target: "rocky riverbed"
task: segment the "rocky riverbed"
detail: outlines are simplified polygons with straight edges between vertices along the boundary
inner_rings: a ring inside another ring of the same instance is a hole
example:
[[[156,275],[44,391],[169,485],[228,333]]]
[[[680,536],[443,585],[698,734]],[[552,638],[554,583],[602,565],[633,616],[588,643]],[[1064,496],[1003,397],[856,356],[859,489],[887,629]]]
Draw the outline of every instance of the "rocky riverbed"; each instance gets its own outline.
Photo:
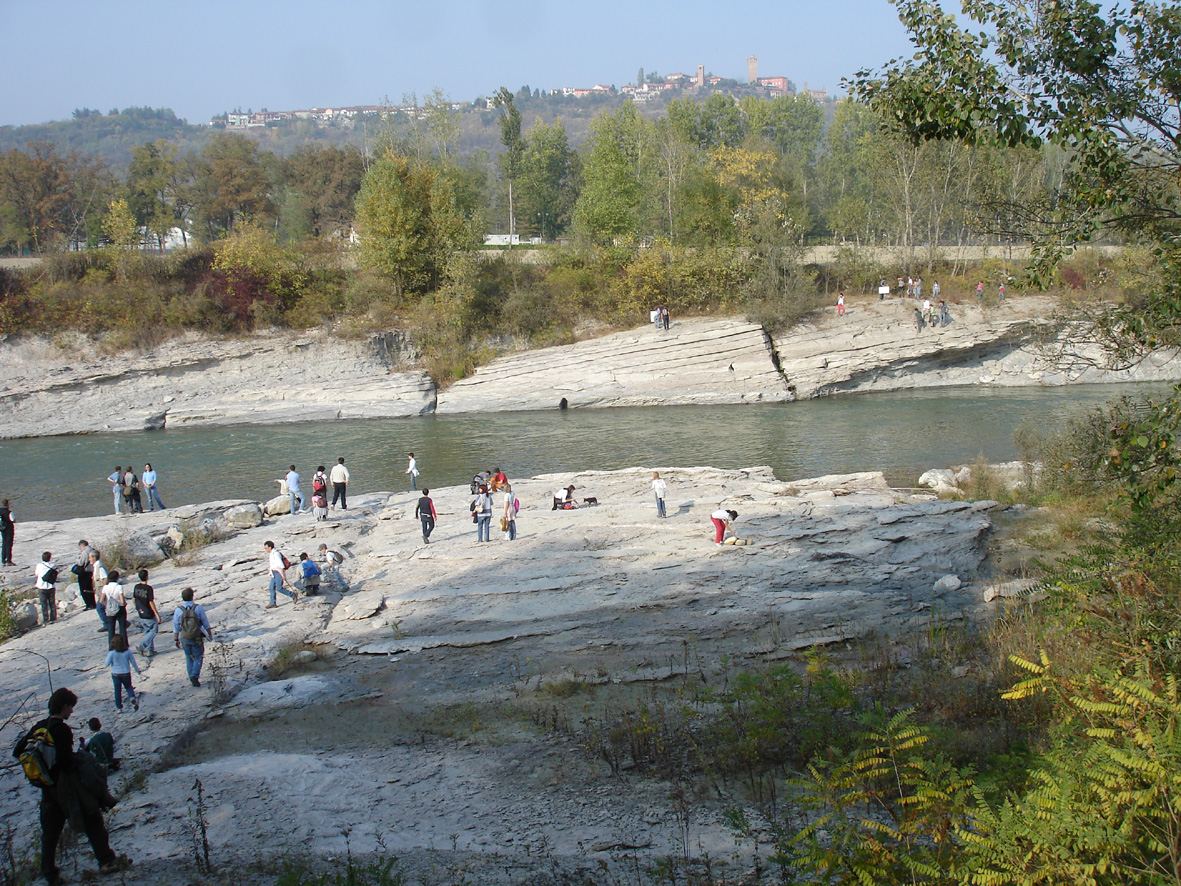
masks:
[[[364,339],[342,339],[325,330],[306,333],[274,332],[249,338],[210,341],[191,336],[138,352],[106,354],[83,338],[25,339],[0,343],[0,438],[191,426],[563,408],[780,402],[857,391],[879,391],[955,385],[1048,385],[1181,379],[1181,364],[1172,352],[1154,354],[1132,369],[1104,370],[1098,348],[1071,341],[1052,319],[1058,307],[1049,297],[1012,298],[996,308],[954,304],[951,325],[915,332],[911,300],[852,299],[844,317],[826,315],[774,338],[761,327],[736,318],[677,318],[667,333],[646,326],[565,346],[506,354],[442,392],[418,365],[414,344],[401,333],[387,333]],[[1075,354],[1069,365],[1052,359],[1065,349]]]
[[[318,524],[307,515],[265,518],[256,502],[227,502],[130,517],[109,516],[23,526],[17,569],[0,573],[9,587],[28,585],[33,553],[49,548],[67,563],[83,536],[130,563],[169,536],[183,538],[173,558],[150,568],[162,613],[171,614],[184,586],[194,586],[215,628],[201,688],[190,687],[167,626],[135,686],[144,694],[140,712],[115,715],[97,617],[73,607],[58,623],[32,630],[0,648],[7,744],[44,709],[51,680],[80,694],[74,728],[96,715],[113,728],[126,764],[115,783],[128,794],[109,818],[114,844],[137,860],[123,883],[193,883],[195,784],[199,779],[215,882],[274,882],[260,870],[296,853],[322,860],[372,852],[396,853],[410,883],[524,883],[548,872],[626,865],[686,852],[742,866],[750,860],[723,824],[722,810],[742,796],[702,798],[688,815],[669,798],[673,786],[626,771],[615,773],[569,731],[549,729],[521,714],[520,705],[554,698],[553,687],[584,686],[579,716],[593,716],[597,687],[638,692],[687,675],[716,682],[758,662],[789,661],[806,648],[835,648],[870,632],[896,638],[931,621],[987,615],[985,561],[995,503],[954,502],[889,488],[879,473],[834,476],[785,484],[760,467],[738,470],[659,468],[668,483],[668,519],[656,519],[649,469],[533,477],[513,484],[521,503],[518,540],[477,544],[465,487],[434,490],[440,521],[429,545],[423,544],[411,493],[357,495],[351,507]],[[341,582],[329,582],[321,595],[266,610],[264,541],[271,538],[292,560],[324,543],[346,554]],[[35,837],[35,794],[11,765],[3,770],[0,809],[22,853]],[[749,545],[714,547],[709,513],[721,505],[741,513],[735,527]],[[551,511],[551,490],[572,483],[602,504],[573,511]],[[72,881],[89,860],[77,851],[65,869]],[[195,536],[212,543],[186,549]]]

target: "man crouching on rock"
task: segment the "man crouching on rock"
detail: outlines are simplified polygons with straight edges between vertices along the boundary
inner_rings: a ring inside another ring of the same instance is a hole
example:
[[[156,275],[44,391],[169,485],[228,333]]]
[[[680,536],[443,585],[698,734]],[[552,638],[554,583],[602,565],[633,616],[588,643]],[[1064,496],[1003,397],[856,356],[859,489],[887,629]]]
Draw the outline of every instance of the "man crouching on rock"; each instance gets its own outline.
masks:
[[[77,702],[77,696],[67,688],[59,688],[52,693],[49,703],[49,718],[36,723],[29,734],[45,726],[53,740],[54,761],[47,772],[54,785],[41,788],[40,817],[42,832],[41,855],[41,872],[50,886],[62,883],[61,873],[55,863],[58,843],[66,820],[70,821],[72,830],[85,833],[98,861],[100,874],[111,874],[127,869],[132,862],[125,856],[118,856],[112,851],[101,810],[115,805],[100,777],[97,784],[85,771],[86,754],[75,753],[72,730],[67,722]],[[13,754],[17,759],[24,752],[28,739],[27,735],[18,742]]]

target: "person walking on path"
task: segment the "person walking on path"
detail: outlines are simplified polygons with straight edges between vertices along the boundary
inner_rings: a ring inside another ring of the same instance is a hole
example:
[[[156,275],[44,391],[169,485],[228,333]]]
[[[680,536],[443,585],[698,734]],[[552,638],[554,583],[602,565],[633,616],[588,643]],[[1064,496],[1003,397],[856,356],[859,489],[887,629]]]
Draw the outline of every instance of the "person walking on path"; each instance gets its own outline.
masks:
[[[125,636],[116,634],[110,642],[110,648],[104,662],[110,669],[114,691],[115,707],[120,714],[123,710],[123,690],[125,689],[134,710],[139,711],[139,701],[132,686],[131,672],[133,668],[137,674],[142,674],[133,654],[129,648]]]
[[[1006,290],[1004,282],[1000,282],[998,286],[998,299],[1004,301],[1006,294]]]
[[[14,566],[13,557],[13,549],[15,530],[15,522],[11,513],[9,500],[4,498],[0,506],[0,556],[0,565]]]
[[[125,856],[117,856],[111,849],[99,801],[83,789],[76,776],[81,764],[74,749],[74,737],[68,722],[77,703],[77,696],[63,686],[53,692],[49,699],[48,718],[37,722],[29,733],[17,743],[12,755],[17,758],[25,751],[29,736],[40,728],[46,728],[53,741],[56,756],[48,772],[54,786],[41,788],[40,810],[41,842],[40,871],[49,886],[59,886],[63,881],[56,863],[57,847],[66,821],[70,818],[69,807],[76,803],[81,824],[99,865],[99,874],[108,875],[127,869],[132,862]]]
[[[405,472],[410,477],[412,490],[417,490],[416,480],[420,473],[417,468],[415,456],[413,452],[409,452],[408,455],[408,466]]]
[[[518,511],[519,505],[515,495],[512,490],[511,485],[506,483],[503,487],[504,494],[504,512],[503,517],[505,521],[505,531],[507,534],[508,540],[512,541],[516,539],[516,516]]]
[[[106,478],[107,481],[112,483],[112,491],[113,495],[114,511],[116,515],[123,513],[124,502],[123,489],[123,473],[122,466],[117,465],[113,473]]]
[[[845,296],[843,291],[838,292],[837,307],[837,315],[842,317],[845,313]]]
[[[96,601],[95,610],[100,620],[102,626],[99,631],[109,633],[108,620],[102,594],[109,578],[108,572],[101,560],[101,552],[96,549],[91,549],[89,555],[93,589]]]
[[[147,492],[149,508],[150,511],[154,511],[157,504],[161,511],[165,509],[159,495],[157,485],[158,477],[157,473],[152,467],[150,463],[146,463],[141,477],[141,481],[144,488]]]
[[[107,618],[107,631],[109,642],[118,632],[126,640],[128,629],[128,624],[125,592],[119,580],[120,574],[118,570],[110,570],[109,579],[102,591],[102,605]]]
[[[203,607],[194,602],[195,592],[192,587],[187,587],[181,591],[182,603],[174,610],[172,623],[175,645],[183,650],[186,663],[186,672],[192,686],[200,687],[199,679],[203,661],[205,639],[212,640],[212,632],[207,616]]]
[[[56,583],[58,576],[58,570],[50,551],[45,551],[42,555],[41,561],[34,566],[35,578],[35,586],[38,592],[43,625],[57,621],[56,590]]]
[[[334,509],[339,499],[341,510],[347,509],[347,485],[349,481],[349,472],[345,465],[345,457],[339,457],[337,465],[334,465],[331,471],[330,478],[333,488],[333,496],[330,506]]]
[[[96,608],[96,603],[94,591],[94,583],[90,555],[94,549],[90,547],[88,541],[84,539],[78,542],[79,554],[75,564],[72,570],[77,578],[79,589],[79,594],[86,610],[92,610]]]
[[[155,655],[154,642],[159,629],[160,618],[154,597],[154,589],[148,582],[149,574],[147,569],[140,569],[138,575],[140,581],[133,587],[133,599],[141,627],[144,633],[144,638],[137,648],[140,653],[149,658]]]
[[[655,497],[658,519],[667,517],[665,501],[667,487],[665,482],[660,476],[658,472],[654,472],[653,477],[652,486]]]
[[[728,509],[718,509],[711,514],[711,521],[715,528],[715,545],[722,546],[725,534],[728,531],[733,534],[731,523],[738,518],[738,512]]]
[[[429,544],[430,536],[434,529],[437,518],[437,514],[428,488],[424,487],[415,509],[415,516],[420,520],[424,544]]]
[[[277,550],[273,542],[269,540],[264,543],[264,549],[268,555],[269,585],[269,602],[266,608],[277,608],[277,593],[281,593],[292,598],[293,604],[298,603],[299,597],[298,592],[286,589],[290,586],[286,576],[286,570],[290,564],[281,552]]]
[[[282,489],[282,484],[286,483],[288,493],[290,501],[290,515],[296,515],[305,507],[305,501],[300,488],[300,476],[293,463],[284,478],[275,480]]]
[[[477,495],[471,504],[471,510],[476,519],[478,535],[478,542],[490,541],[490,524],[492,513],[492,497],[488,490],[487,485],[481,484]]]

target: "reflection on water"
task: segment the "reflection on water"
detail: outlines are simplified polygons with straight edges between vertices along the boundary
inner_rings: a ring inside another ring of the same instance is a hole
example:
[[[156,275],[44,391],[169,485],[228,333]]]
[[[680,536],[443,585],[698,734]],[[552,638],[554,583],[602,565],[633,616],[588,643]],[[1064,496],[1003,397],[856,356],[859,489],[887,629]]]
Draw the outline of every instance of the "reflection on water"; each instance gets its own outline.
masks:
[[[110,486],[104,479],[116,465],[152,463],[160,475],[160,490],[166,506],[230,498],[268,499],[277,493],[276,480],[294,461],[309,486],[315,467],[345,456],[355,492],[406,489],[406,453],[415,451],[422,474],[418,485],[442,486],[466,483],[477,469],[502,467],[511,477],[582,470],[708,465],[730,468],[767,464],[783,479],[859,470],[883,470],[894,483],[910,483],[925,469],[977,460],[1002,461],[1016,457],[1012,431],[1027,421],[1043,426],[1120,395],[1163,397],[1169,385],[1078,385],[1067,388],[948,389],[846,396],[779,405],[712,407],[665,407],[531,412],[175,430],[0,441],[0,498],[9,497],[18,520],[49,519],[100,514],[111,510]]]

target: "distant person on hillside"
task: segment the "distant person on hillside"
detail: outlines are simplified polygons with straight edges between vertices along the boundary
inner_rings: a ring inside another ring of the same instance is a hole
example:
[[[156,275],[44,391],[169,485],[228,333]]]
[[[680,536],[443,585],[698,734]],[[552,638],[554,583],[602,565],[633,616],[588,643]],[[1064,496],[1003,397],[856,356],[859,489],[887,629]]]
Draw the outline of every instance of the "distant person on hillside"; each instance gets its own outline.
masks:
[[[1004,300],[1006,295],[1006,290],[1004,282],[1001,282],[998,286],[998,300]]]
[[[661,311],[661,320],[663,328],[665,331],[669,330],[670,324],[670,316],[668,306],[662,306]]]
[[[435,526],[437,515],[430,493],[429,488],[424,487],[415,509],[415,516],[420,520],[422,531],[423,543],[429,544],[431,534]]]
[[[13,549],[15,530],[15,522],[11,513],[9,499],[4,499],[0,504],[0,553],[2,553],[0,565],[13,566]]]
[[[334,509],[339,500],[341,509],[347,509],[347,486],[350,477],[349,472],[345,465],[345,457],[339,457],[338,462],[332,469],[330,477],[333,488],[333,495],[330,505]]]
[[[212,640],[212,631],[206,614],[202,606],[194,602],[195,591],[191,586],[182,590],[182,602],[174,611],[172,621],[175,645],[183,650],[186,662],[186,670],[191,686],[200,687],[199,675],[202,669],[205,639]]]
[[[939,300],[940,326],[943,327],[950,325],[951,321],[951,316],[945,300]]]
[[[41,560],[34,566],[35,580],[35,587],[38,593],[43,625],[57,621],[56,586],[58,570],[50,551],[44,551]]]
[[[662,315],[660,306],[655,306],[650,312],[650,322],[652,322],[654,326],[658,330],[662,328]]]
[[[837,315],[842,317],[845,313],[845,295],[843,291],[839,291],[837,301]]]
[[[146,463],[141,477],[142,485],[147,492],[149,507],[149,511],[154,511],[157,504],[161,511],[165,509],[158,492],[157,483],[158,476],[156,471],[152,467],[150,463]]]
[[[978,301],[982,304],[983,300],[983,282],[979,281],[976,288],[976,293],[978,297]]]
[[[932,287],[932,299],[938,301],[940,296],[940,285],[938,281],[935,281]]]

